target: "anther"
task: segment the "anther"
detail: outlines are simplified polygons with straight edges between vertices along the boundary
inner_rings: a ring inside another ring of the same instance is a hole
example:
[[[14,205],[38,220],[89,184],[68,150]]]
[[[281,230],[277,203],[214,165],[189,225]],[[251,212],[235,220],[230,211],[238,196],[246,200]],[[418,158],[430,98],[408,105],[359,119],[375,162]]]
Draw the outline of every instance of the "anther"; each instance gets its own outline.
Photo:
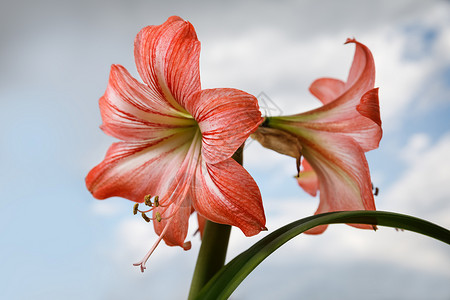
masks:
[[[158,212],[155,213],[155,217],[157,221],[157,222],[161,222],[162,218],[160,213]]]
[[[152,220],[144,213],[141,214],[141,215],[143,219],[147,222],[150,222]]]
[[[155,196],[154,201],[155,207],[158,207],[159,205],[159,196]]]
[[[138,211],[139,203],[136,203],[133,208],[133,214],[136,215]]]
[[[150,206],[151,207],[153,205],[151,200],[152,196],[149,194],[144,197],[144,201],[146,206]]]

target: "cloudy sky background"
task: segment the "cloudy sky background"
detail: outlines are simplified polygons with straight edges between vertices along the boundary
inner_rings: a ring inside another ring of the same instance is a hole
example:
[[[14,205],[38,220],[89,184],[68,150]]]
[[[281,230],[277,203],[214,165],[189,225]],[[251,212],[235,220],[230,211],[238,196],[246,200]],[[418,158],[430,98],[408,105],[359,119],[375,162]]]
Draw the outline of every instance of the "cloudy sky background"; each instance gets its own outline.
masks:
[[[135,76],[133,41],[138,31],[146,25],[161,24],[171,15],[179,15],[193,24],[202,43],[201,72],[203,88],[235,87],[256,95],[264,92],[284,114],[300,112],[320,105],[306,90],[313,80],[323,76],[345,79],[353,57],[354,45],[342,45],[347,37],[354,37],[371,48],[376,63],[384,136],[379,149],[367,153],[373,181],[381,189],[376,201],[378,209],[411,214],[450,228],[450,5],[447,1],[232,1],[218,3],[171,1],[2,1],[0,11],[0,164],[0,275],[2,299],[183,299],[187,295],[200,241],[192,236],[193,246],[189,252],[161,245],[153,255],[144,274],[131,265],[144,255],[155,239],[152,226],[132,215],[132,203],[122,199],[95,200],[85,188],[84,177],[91,168],[101,161],[108,147],[114,140],[101,132],[98,99],[105,91],[110,64],[122,64]],[[450,247],[440,242],[412,233],[383,228],[376,232],[359,230],[343,225],[334,225],[321,236],[301,236],[290,242],[261,264],[233,294],[234,299],[450,299]],[[296,168],[293,159],[275,154],[253,142],[247,146],[244,159],[247,168],[260,186],[266,210],[269,233],[288,222],[313,214],[319,202],[299,189],[293,177]],[[238,230],[233,230],[229,253],[231,259],[264,235],[248,239]],[[264,110],[278,114],[269,104]]]

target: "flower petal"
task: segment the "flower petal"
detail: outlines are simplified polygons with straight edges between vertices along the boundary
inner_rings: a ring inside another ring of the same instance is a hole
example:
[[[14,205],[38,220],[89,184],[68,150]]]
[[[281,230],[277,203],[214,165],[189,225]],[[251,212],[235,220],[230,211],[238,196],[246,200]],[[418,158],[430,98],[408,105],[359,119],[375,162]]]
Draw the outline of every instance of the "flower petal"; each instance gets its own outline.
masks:
[[[201,239],[203,236],[203,234],[207,219],[205,218],[201,215],[197,213],[198,227],[198,231],[200,234]]]
[[[200,43],[197,38],[194,28],[190,23],[178,17],[172,16],[166,22],[158,26],[150,26],[146,27],[139,32],[135,40],[135,58],[138,71],[144,82],[156,91],[174,107],[178,110],[183,111],[184,103],[189,95],[201,89],[200,80],[199,67]]]
[[[175,135],[165,139],[147,142],[123,142],[115,143],[109,148],[104,160],[90,171],[86,178],[86,183],[87,187],[94,197],[100,199],[116,196],[122,197],[137,202],[142,202],[146,194],[163,196],[169,189],[185,159],[195,133],[190,130],[185,130]]]
[[[233,89],[209,89],[193,94],[187,103],[187,109],[197,121],[202,133],[202,157],[209,163],[216,163],[231,157],[236,150],[242,145],[252,132],[254,132],[263,121],[256,98],[249,94],[239,90]]]
[[[375,210],[375,205],[371,187],[370,171],[363,150],[352,138],[337,134],[321,132],[312,133],[310,132],[307,139],[300,137],[303,148],[303,154],[316,172],[320,182],[320,203],[316,213],[317,214],[326,212],[348,210]],[[361,225],[352,225],[359,228],[372,228],[371,226]]]
[[[343,89],[338,85],[342,85],[337,80],[324,78],[315,81],[310,88],[315,96],[318,92],[321,101],[324,101],[323,96],[325,94],[327,104],[314,110],[313,110],[315,118],[319,119],[323,119],[322,113],[330,114],[328,112],[338,109],[340,111],[347,111],[347,113],[342,116],[347,116],[358,105],[363,94],[364,94],[369,90],[373,89],[375,82],[375,63],[369,48],[353,39],[353,40],[348,39],[346,43],[353,43],[356,45],[352,65],[347,80]],[[337,90],[341,93],[331,102],[329,98],[333,93],[337,95]],[[333,113],[331,116],[339,118],[342,114]],[[326,87],[325,85],[330,85]]]
[[[382,137],[381,122],[379,115],[378,96],[378,89],[373,89],[375,78],[375,68],[372,54],[368,48],[355,40],[347,40],[347,43],[356,43],[354,59],[349,74],[348,79],[343,88],[342,83],[334,79],[324,78],[316,80],[310,87],[311,92],[321,100],[325,105],[316,109],[296,116],[297,120],[305,122],[304,126],[318,130],[340,132],[352,137],[360,144],[364,151],[368,151],[377,148]],[[333,95],[338,95],[333,101],[332,97]]]
[[[309,91],[323,103],[324,105],[334,100],[344,93],[345,89],[345,83],[341,80],[330,78],[321,78],[314,81],[309,88]]]
[[[368,91],[362,96],[358,105],[351,110],[344,107],[336,107],[325,113],[320,114],[315,120],[309,120],[311,116],[315,114],[314,110],[294,117],[288,118],[299,126],[316,130],[340,133],[353,138],[362,147],[365,152],[378,148],[382,136],[382,132],[380,114],[379,110],[378,89],[377,88]]]
[[[354,89],[358,89],[363,92],[374,87],[375,79],[375,66],[372,54],[371,52],[365,45],[358,42],[354,39],[347,39],[345,44],[352,43],[356,44],[355,51],[353,60],[345,86],[346,90]]]
[[[246,236],[253,236],[265,229],[265,219],[261,196],[258,187],[253,179],[242,166],[231,158],[215,164],[211,164],[203,162],[201,167],[197,169],[195,177],[193,181],[192,198],[193,205],[196,211],[206,218],[214,222],[236,226],[240,228]]]
[[[360,104],[357,105],[357,111],[362,115],[372,120],[378,126],[380,131],[380,136],[381,134],[381,122],[379,106],[378,92],[378,88],[370,90],[361,97]],[[377,127],[376,126],[372,124],[373,127]]]
[[[101,127],[104,132],[119,139],[127,141],[151,140],[164,138],[174,134],[179,127],[195,126],[196,122],[191,118],[187,118],[182,116],[157,93],[145,85],[140,83],[130,75],[124,67],[114,64],[111,68],[109,83],[105,93],[99,102],[103,123]]]
[[[317,191],[319,190],[319,180],[316,173],[306,159],[303,159],[302,164],[303,168],[300,172],[298,177],[297,178],[298,183],[303,189],[305,191],[309,194],[314,197],[317,195]]]
[[[318,119],[323,120],[325,116],[331,121],[337,120],[334,118],[346,117],[351,113],[356,116],[354,109],[360,102],[361,97],[368,91],[373,89],[375,80],[375,66],[372,54],[366,46],[354,40],[348,39],[346,43],[356,43],[355,52],[352,64],[347,81],[345,84],[343,91],[341,91],[342,87],[336,87],[340,85],[336,80],[331,80],[326,78],[316,80],[311,86],[314,96],[317,92],[321,97],[325,94],[329,97],[337,90],[342,92],[333,102],[327,97],[327,104],[312,111],[311,112],[311,120]],[[330,85],[327,92],[325,84]],[[319,99],[323,102],[323,98]]]
[[[186,237],[188,232],[189,218],[191,214],[192,210],[189,199],[185,199],[179,208],[175,205],[171,205],[167,208],[161,207],[156,208],[153,212],[154,220],[156,217],[156,212],[160,213],[163,217],[161,221],[153,221],[155,232],[160,236],[166,225],[168,227],[164,235],[163,239],[167,245],[172,246],[180,246],[185,250],[189,250],[191,246],[190,242],[185,242]],[[164,216],[170,216],[170,219],[164,218]]]

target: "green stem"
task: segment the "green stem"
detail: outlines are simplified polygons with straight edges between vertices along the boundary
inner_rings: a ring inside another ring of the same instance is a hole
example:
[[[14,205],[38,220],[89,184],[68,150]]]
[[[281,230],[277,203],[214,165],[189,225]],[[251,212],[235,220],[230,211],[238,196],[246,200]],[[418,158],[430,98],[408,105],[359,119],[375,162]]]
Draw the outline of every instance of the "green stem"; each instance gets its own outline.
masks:
[[[224,266],[230,233],[231,231],[231,226],[207,221],[203,232],[202,242],[192,280],[188,299],[195,299],[199,292],[216,273]]]
[[[192,280],[188,299],[195,299],[200,291],[217,272],[224,266],[231,229],[230,225],[219,224],[207,220],[205,226],[202,239],[202,243],[199,252]],[[233,157],[238,163],[243,164],[243,144],[235,153]]]

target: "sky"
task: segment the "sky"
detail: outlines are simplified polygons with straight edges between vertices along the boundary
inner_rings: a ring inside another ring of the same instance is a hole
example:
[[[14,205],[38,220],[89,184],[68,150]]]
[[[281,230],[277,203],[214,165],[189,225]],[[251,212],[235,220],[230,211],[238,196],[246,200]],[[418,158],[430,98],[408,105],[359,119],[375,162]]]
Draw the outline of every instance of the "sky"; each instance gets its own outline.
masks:
[[[170,15],[178,15],[192,23],[201,42],[200,68],[203,88],[230,87],[241,89],[257,96],[263,93],[260,103],[263,112],[274,115],[298,113],[321,105],[307,90],[313,80],[322,77],[333,77],[345,80],[353,57],[354,45],[344,45],[345,39],[354,37],[369,47],[375,59],[384,135],[379,148],[367,154],[373,182],[381,190],[375,200],[378,209],[414,215],[450,229],[450,1],[233,1],[211,2],[191,1],[2,1],[0,12],[0,154],[0,265],[0,299],[186,299],[200,243],[198,236],[193,236],[197,223],[192,219],[189,236],[193,245],[190,251],[161,244],[151,258],[144,274],[131,264],[139,261],[156,239],[152,226],[132,214],[132,203],[124,199],[95,200],[85,187],[84,178],[91,168],[101,161],[113,139],[102,132],[98,101],[105,89],[111,64],[122,64],[137,78],[133,54],[133,39],[143,26],[162,24]],[[282,247],[260,265],[233,294],[233,299],[450,299],[450,247],[438,241],[413,233],[381,228],[376,232],[360,230],[344,225],[332,225],[324,234],[317,236],[301,235]],[[300,190],[295,181],[295,163],[292,158],[281,156],[250,141],[245,148],[244,165],[259,185],[265,208],[269,233],[287,223],[313,214],[319,201]],[[242,252],[267,233],[248,238],[233,228],[227,260]]]

